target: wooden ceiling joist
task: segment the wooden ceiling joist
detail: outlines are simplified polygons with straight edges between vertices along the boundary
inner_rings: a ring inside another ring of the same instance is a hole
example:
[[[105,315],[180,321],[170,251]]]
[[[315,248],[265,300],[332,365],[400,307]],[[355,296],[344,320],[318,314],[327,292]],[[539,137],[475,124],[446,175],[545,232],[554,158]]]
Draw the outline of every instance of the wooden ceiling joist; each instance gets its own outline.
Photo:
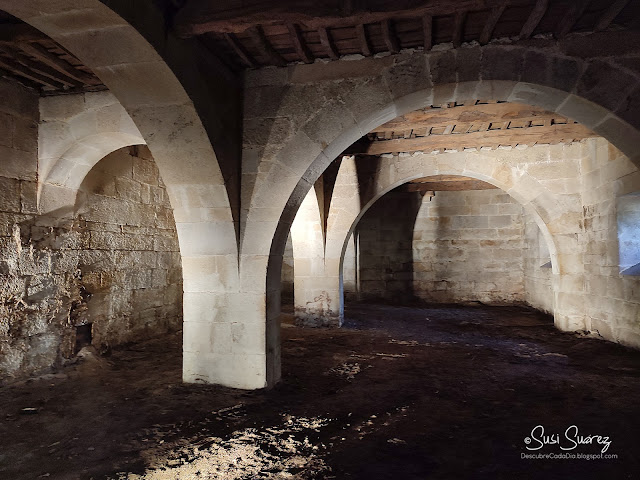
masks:
[[[372,52],[370,44],[367,35],[365,27],[363,24],[357,24],[356,27],[356,33],[362,54],[365,56],[371,56],[373,52]]]
[[[628,4],[631,0],[617,0],[613,3],[612,3],[598,21],[595,27],[595,31],[601,31],[606,29]]]
[[[330,58],[334,60],[338,59],[339,55],[336,49],[332,39],[326,27],[322,27],[318,29],[318,34],[322,45]]]
[[[573,0],[565,15],[558,24],[555,33],[556,38],[562,38],[569,33],[584,13],[591,0]]]
[[[550,126],[535,126],[524,128],[511,128],[469,133],[432,135],[407,139],[378,140],[370,142],[367,146],[364,142],[356,143],[353,150],[349,149],[348,154],[356,154],[377,155],[400,152],[414,152],[418,151],[429,152],[436,150],[462,150],[466,148],[471,148],[525,145],[533,145],[537,143],[550,144],[565,143],[597,136],[590,130],[580,124],[555,124]]]
[[[431,14],[426,14],[422,17],[423,31],[423,44],[425,52],[432,49],[433,43],[433,18]]]
[[[484,26],[479,39],[479,43],[483,45],[488,43],[492,37],[493,32],[498,22],[502,16],[505,10],[509,3],[509,0],[505,0],[498,6],[493,8]]]
[[[293,44],[297,54],[303,62],[308,63],[314,63],[314,58],[310,51],[306,45],[303,38],[298,25],[296,24],[288,24],[287,27]]]
[[[268,59],[271,64],[278,66],[282,66],[286,65],[286,62],[282,56],[275,50],[266,37],[263,30],[260,26],[254,26],[249,29],[248,32],[256,48],[264,57]]]
[[[95,77],[74,67],[67,62],[51,52],[38,43],[28,43],[24,42],[18,44],[18,48],[27,54],[33,57],[52,68],[61,74],[76,80],[82,84],[92,85],[96,85],[101,82]]]
[[[515,103],[505,103],[499,103],[457,106],[448,108],[433,108],[415,111],[396,118],[372,130],[372,132],[381,132],[411,129],[416,130],[444,127],[451,124],[468,123],[502,123],[506,121],[532,121],[546,117],[550,114],[543,109],[533,106]]]
[[[529,38],[540,22],[546,13],[549,5],[549,0],[537,0],[535,5],[528,18],[521,30],[519,37],[523,39]]]
[[[234,34],[228,33],[224,35],[225,40],[242,61],[245,65],[251,68],[259,66],[255,60],[244,47],[237,39]]]
[[[392,53],[398,53],[400,50],[400,45],[397,37],[389,19],[386,19],[381,22],[381,28],[384,41],[388,51]]]
[[[9,72],[19,77],[22,77],[34,83],[55,89],[65,89],[63,84],[48,77],[40,74],[9,58],[0,57],[0,67]]]

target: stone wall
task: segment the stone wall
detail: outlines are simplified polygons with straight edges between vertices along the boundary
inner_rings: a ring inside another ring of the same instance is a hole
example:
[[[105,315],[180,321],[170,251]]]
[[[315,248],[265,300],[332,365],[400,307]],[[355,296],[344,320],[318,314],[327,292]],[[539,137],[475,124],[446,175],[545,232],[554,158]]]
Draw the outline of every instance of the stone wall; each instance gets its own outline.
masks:
[[[595,139],[584,144],[588,152],[581,165],[584,212],[584,232],[582,240],[584,247],[585,280],[584,284],[587,328],[598,335],[627,345],[640,346],[640,275],[621,275],[617,234],[617,207],[620,197],[640,191],[640,174],[633,164],[618,150],[603,139]]]
[[[486,190],[454,191],[438,191],[431,200],[426,195],[416,221],[413,237],[414,275],[414,294],[417,299],[429,302],[460,303],[477,301],[489,304],[515,304],[524,302],[523,262],[524,240],[523,208],[501,189]]]
[[[74,213],[65,218],[38,216],[35,207],[35,176],[37,133],[37,97],[34,116],[31,111],[33,172],[22,173],[22,178],[1,180],[14,189],[4,189],[0,207],[3,217],[0,256],[0,309],[0,382],[31,375],[61,364],[74,356],[78,349],[90,342],[101,351],[120,344],[139,340],[180,328],[182,311],[182,279],[175,225],[166,192],[150,154],[144,146],[121,149],[107,156],[94,167],[82,184]],[[20,192],[30,185],[33,197],[30,204]]]
[[[367,211],[358,224],[357,231],[359,242],[359,299],[366,301],[385,301],[402,303],[412,301],[414,296],[412,238],[414,225],[421,203],[422,197],[420,193],[406,191],[401,187],[390,192],[379,200]]]

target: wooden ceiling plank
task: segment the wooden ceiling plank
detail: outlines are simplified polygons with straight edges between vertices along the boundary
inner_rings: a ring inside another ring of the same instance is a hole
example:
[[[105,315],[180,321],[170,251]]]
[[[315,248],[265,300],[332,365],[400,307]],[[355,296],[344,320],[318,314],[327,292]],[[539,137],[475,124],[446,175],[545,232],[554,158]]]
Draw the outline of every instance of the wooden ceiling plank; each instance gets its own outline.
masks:
[[[555,33],[556,38],[562,38],[568,34],[583,15],[591,0],[574,0],[571,4],[564,17],[560,21],[557,26]]]
[[[87,85],[97,85],[102,83],[94,76],[77,69],[64,60],[49,51],[44,47],[37,43],[30,43],[22,42],[17,45],[22,51],[33,57],[64,75],[76,80]]]
[[[433,45],[433,18],[431,14],[427,14],[423,16],[423,33],[424,41],[423,39],[424,50],[427,51],[431,50]]]
[[[631,0],[617,0],[609,6],[609,7],[600,18],[597,23],[595,27],[595,31],[601,31],[607,29],[609,26],[626,6]]]
[[[389,19],[385,19],[380,23],[384,41],[388,51],[392,53],[398,53],[400,50],[400,45],[397,37]]]
[[[228,44],[247,67],[252,68],[258,67],[259,65],[256,61],[239,41],[235,35],[231,33],[226,33],[222,36],[224,36],[225,40]]]
[[[22,65],[12,60],[5,58],[0,58],[0,67],[14,74],[32,81],[38,84],[43,85],[62,90],[65,87],[62,83],[55,81],[46,76],[41,75]]]
[[[376,2],[354,1],[346,11],[342,2],[310,2],[306,0],[285,0],[281,2],[266,2],[262,0],[248,0],[241,2],[222,2],[218,0],[189,1],[177,14],[174,20],[174,30],[179,37],[188,37],[212,32],[221,33],[241,33],[251,26],[293,23],[303,24],[310,29],[350,27],[360,23],[369,24],[377,23],[389,18],[420,18],[428,14],[436,17],[453,15],[461,11],[476,11],[494,7],[500,4],[503,0],[459,0],[443,2]]]
[[[519,37],[522,39],[526,39],[530,37],[535,29],[538,25],[545,14],[548,8],[549,0],[537,0],[535,5],[532,11],[524,25],[520,33]]]
[[[492,37],[495,28],[497,24],[504,12],[509,3],[509,0],[506,0],[498,6],[493,8],[484,26],[481,34],[479,39],[479,43],[483,45],[489,43]]]
[[[448,108],[432,109],[414,111],[392,120],[374,129],[373,131],[380,131],[404,129],[410,128],[414,129],[440,127],[453,123],[489,123],[516,120],[526,120],[541,119],[556,115],[538,107],[516,103],[506,103],[501,103],[461,106]]]
[[[361,53],[365,56],[371,56],[372,52],[368,38],[366,32],[364,24],[359,24],[355,26],[356,30],[356,35],[358,39],[360,46]]]
[[[347,151],[351,154],[360,154],[377,155],[395,152],[430,151],[438,149],[454,149],[461,150],[465,148],[476,148],[484,146],[527,144],[541,140],[545,143],[559,143],[575,139],[591,138],[598,136],[582,125],[576,124],[569,124],[565,125],[555,125],[547,127],[536,127],[522,128],[515,130],[493,130],[463,134],[437,135],[407,139],[398,139],[372,142],[368,145],[358,144],[357,151]]]
[[[457,48],[462,44],[464,31],[464,27],[466,16],[466,12],[458,12],[455,16],[454,24],[454,28],[452,36],[452,40],[453,46]]]
[[[322,27],[318,29],[318,33],[320,41],[324,48],[327,54],[331,59],[335,60],[339,59],[339,55],[337,51],[334,43],[326,27]]]
[[[73,87],[78,87],[84,85],[83,82],[73,79],[46,65],[33,60],[27,56],[18,52],[14,45],[11,49],[8,45],[1,45],[0,49],[9,56],[13,60],[19,64],[30,70],[35,74],[50,78],[59,84],[65,85]]]
[[[285,66],[287,62],[284,59],[273,47],[265,36],[263,29],[259,25],[248,29],[248,32],[257,49],[269,60],[269,63],[278,66]]]
[[[297,54],[301,61],[309,64],[314,62],[314,58],[312,54],[306,45],[301,33],[299,26],[296,24],[288,24],[287,26],[292,42]]]

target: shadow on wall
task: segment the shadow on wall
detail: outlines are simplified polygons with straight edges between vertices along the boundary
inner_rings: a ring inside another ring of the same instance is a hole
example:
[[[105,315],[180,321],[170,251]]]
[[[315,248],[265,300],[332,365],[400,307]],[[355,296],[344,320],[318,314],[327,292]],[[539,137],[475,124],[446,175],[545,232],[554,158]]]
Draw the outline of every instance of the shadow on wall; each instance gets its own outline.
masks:
[[[378,301],[398,303],[405,303],[414,301],[414,291],[413,270],[414,264],[412,246],[414,225],[422,203],[422,194],[418,192],[408,192],[401,186],[382,197],[367,211],[358,224],[357,231],[359,242],[359,299],[365,301]]]
[[[81,186],[75,208],[50,213],[45,216],[15,216],[8,220],[14,222],[12,235],[4,240],[0,273],[2,318],[9,324],[0,333],[0,378],[7,379],[27,376],[61,364],[74,356],[81,347],[90,343],[101,351],[120,344],[137,341],[180,328],[182,315],[182,274],[174,220],[165,189],[149,151],[144,145],[117,150],[100,161],[89,173]]]

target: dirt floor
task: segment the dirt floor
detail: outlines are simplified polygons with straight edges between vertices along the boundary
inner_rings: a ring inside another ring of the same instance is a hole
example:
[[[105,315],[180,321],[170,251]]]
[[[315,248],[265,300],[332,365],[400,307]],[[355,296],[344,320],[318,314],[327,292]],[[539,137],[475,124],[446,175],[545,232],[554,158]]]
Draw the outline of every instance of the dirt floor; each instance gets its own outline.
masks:
[[[115,350],[107,357],[85,356],[84,360],[58,373],[0,388],[0,479],[30,479],[331,479],[614,479],[637,478],[640,471],[640,353],[617,345],[555,330],[550,317],[521,308],[455,307],[418,308],[354,305],[348,310],[346,327],[339,330],[298,328],[286,317],[283,326],[283,381],[271,391],[242,392],[215,386],[181,385],[181,335]],[[576,458],[522,458],[527,454],[572,455]],[[603,452],[618,458],[577,458]]]

